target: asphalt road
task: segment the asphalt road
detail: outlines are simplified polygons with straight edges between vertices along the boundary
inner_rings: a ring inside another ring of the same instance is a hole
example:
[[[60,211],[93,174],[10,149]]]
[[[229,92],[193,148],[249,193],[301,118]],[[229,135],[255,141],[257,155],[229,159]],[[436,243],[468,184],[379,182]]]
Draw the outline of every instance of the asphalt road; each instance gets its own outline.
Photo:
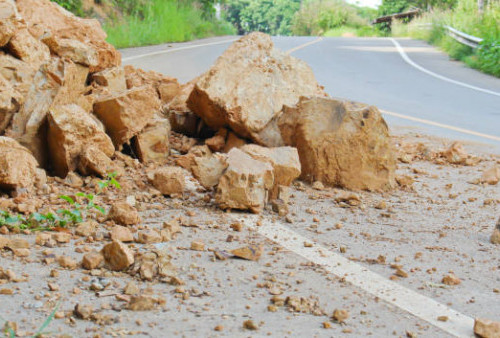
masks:
[[[312,68],[319,82],[331,96],[364,102],[378,106],[382,110],[467,130],[473,133],[465,133],[389,115],[385,116],[394,133],[402,128],[415,128],[415,131],[453,139],[478,142],[491,146],[493,152],[500,153],[500,80],[468,68],[459,62],[452,61],[443,53],[423,42],[409,39],[396,39],[411,60],[428,71],[464,84],[465,86],[442,80],[414,67],[404,60],[390,39],[382,38],[326,38],[318,42],[292,52],[294,56],[306,61]],[[173,44],[122,50],[125,63],[156,71],[179,78],[180,82],[186,82],[207,70],[216,59],[230,44],[231,37],[221,37],[180,44]],[[316,40],[316,37],[274,37],[276,46],[284,50],[289,50]],[[474,135],[474,133],[486,134],[497,140]],[[491,93],[468,88],[471,86],[482,88]]]

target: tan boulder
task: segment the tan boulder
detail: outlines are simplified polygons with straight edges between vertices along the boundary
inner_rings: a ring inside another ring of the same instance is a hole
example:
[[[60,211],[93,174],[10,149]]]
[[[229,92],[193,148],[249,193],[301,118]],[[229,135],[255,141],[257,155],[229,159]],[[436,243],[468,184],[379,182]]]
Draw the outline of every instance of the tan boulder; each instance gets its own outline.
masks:
[[[37,177],[37,169],[38,163],[29,150],[22,146],[13,139],[4,136],[0,136],[0,189],[11,190],[18,188],[31,188],[35,184]]]
[[[179,157],[176,161],[176,164],[189,171],[192,171],[192,167],[193,167],[195,163],[194,160],[196,157],[201,157],[213,155],[209,148],[205,145],[203,146],[194,146],[190,149],[188,153],[184,155]]]
[[[88,68],[55,58],[52,58],[49,62],[41,66],[40,70],[36,74],[34,78],[33,83],[28,93],[24,104],[18,113],[14,115],[11,126],[7,135],[13,137],[30,150],[38,161],[40,165],[45,167],[47,159],[46,125],[47,119],[47,115],[51,107],[60,105],[75,104],[85,107],[85,103],[87,99],[83,94],[86,87],[86,81],[88,74]]]
[[[396,160],[387,125],[376,107],[346,102],[328,98],[315,97],[309,98],[303,97],[296,107],[286,107],[278,123],[284,142],[297,148],[300,159],[302,172],[301,177],[309,182],[321,181],[323,184],[337,186],[354,190],[385,190],[395,186],[395,178]]]
[[[34,77],[37,71],[37,70],[28,63],[18,59],[8,54],[0,52],[0,73],[12,86],[16,91],[20,93],[20,98],[19,105],[22,105],[27,94],[33,82]]]
[[[142,86],[118,93],[114,93],[100,97],[94,105],[94,112],[103,123],[115,146],[118,150],[126,142],[139,133],[148,123],[154,115],[160,108],[160,102],[154,90],[151,86]]]
[[[57,176],[65,177],[69,171],[74,171],[78,166],[81,154],[85,147],[94,147],[109,157],[113,155],[114,151],[114,147],[112,142],[105,132],[100,122],[92,115],[87,113],[78,105],[73,104],[71,105],[59,106],[51,108],[48,118],[48,144],[51,163]]]
[[[476,318],[474,324],[474,332],[478,337],[485,338],[500,338],[500,322],[496,321],[488,320],[489,319]]]
[[[217,153],[217,154],[195,157],[193,159],[193,164],[191,168],[193,176],[197,179],[202,186],[207,189],[210,189],[216,186],[219,182],[220,178],[223,174],[227,167],[226,158],[227,157],[222,154]]]
[[[482,183],[486,183],[492,185],[496,185],[500,180],[500,167],[497,165],[493,165],[493,166],[485,170],[482,175],[480,181]]]
[[[154,117],[142,131],[132,139],[132,146],[135,153],[141,162],[146,163],[148,162],[163,163],[167,161],[170,151],[170,144],[169,140],[170,134],[170,123],[168,119],[158,117]]]
[[[13,87],[10,82],[8,82],[0,73],[0,134],[4,131],[10,123],[14,114],[17,112],[20,106],[19,102],[23,101],[22,95],[17,91]]]
[[[52,53],[61,57],[62,58],[66,58],[76,63],[89,67],[94,67],[98,65],[98,56],[96,51],[94,47],[74,39],[65,39],[63,38],[59,39],[52,36],[48,36],[42,40],[49,48]]]
[[[123,226],[117,225],[115,226],[114,226],[110,232],[110,236],[111,240],[115,241],[126,242],[131,242],[134,240],[133,235],[129,228]]]
[[[107,69],[100,72],[94,73],[92,76],[93,81],[99,85],[107,88],[111,93],[115,93],[123,91],[127,89],[125,74],[124,68],[120,66]]]
[[[152,86],[156,90],[157,94],[160,99],[162,104],[166,104],[172,100],[176,96],[180,93],[180,86],[177,79],[152,71],[147,71],[128,65],[124,67],[126,79],[127,87],[128,88],[140,87],[146,85]]]
[[[138,211],[134,207],[129,204],[125,202],[116,202],[112,204],[112,205],[108,215],[109,218],[119,224],[124,225],[134,225],[138,224],[141,220]]]
[[[83,256],[81,264],[83,268],[88,270],[92,270],[97,268],[103,263],[104,259],[103,255],[99,252],[97,252],[93,251],[88,253]]]
[[[16,6],[14,0],[1,0],[0,3],[0,47],[5,46],[13,36],[16,30],[17,17],[18,15]]]
[[[125,244],[121,242],[117,241],[112,241],[112,242],[104,246],[101,251],[105,261],[109,268],[114,271],[121,271],[126,269],[134,263],[134,254],[130,248]]]
[[[170,102],[165,105],[169,120],[173,131],[193,137],[198,136],[199,133],[201,120],[199,116],[189,110],[187,106],[187,101],[194,87],[194,82],[198,79],[194,79],[180,87],[179,92]]]
[[[114,47],[106,42],[106,34],[102,29],[98,20],[94,19],[84,19],[77,17],[50,0],[17,0],[16,3],[19,13],[26,22],[31,33],[37,38],[39,38],[48,32],[56,39],[74,39],[91,46],[97,51],[98,65],[91,67],[90,71],[95,72],[121,64],[121,55]]]
[[[189,109],[197,114],[214,130],[228,126],[240,136],[253,139],[255,142],[270,146],[274,145],[259,134],[266,126],[282,109],[283,105],[293,105],[297,103],[301,95],[324,95],[323,91],[317,83],[312,71],[306,63],[293,57],[286,53],[275,49],[270,36],[262,33],[252,33],[241,38],[227,49],[217,60],[210,70],[197,80],[187,102]]]
[[[160,234],[156,231],[152,230],[143,230],[138,232],[138,242],[143,244],[158,243],[162,242],[162,238]]]
[[[183,194],[185,187],[185,176],[184,172],[182,168],[171,166],[168,166],[157,169],[153,174],[152,182],[153,186],[157,189],[164,195],[174,195]]]
[[[241,150],[234,148],[228,153],[227,160],[228,167],[220,179],[217,187],[215,199],[218,205],[223,209],[234,209],[249,210],[257,214],[264,206],[268,198],[268,190],[272,188],[274,183],[273,168],[269,163],[263,162],[256,160]]]
[[[24,29],[17,30],[5,48],[9,51],[9,53],[25,62],[29,63],[31,65],[37,70],[43,63],[47,62],[50,57],[50,51],[48,47],[40,41],[32,36],[28,30],[24,28]]]
[[[102,177],[105,177],[106,175],[117,171],[117,167],[106,153],[105,153],[99,148],[95,146],[86,146],[80,154],[78,164],[78,170],[81,174],[86,176],[90,175],[94,175]]]
[[[283,147],[267,148],[252,144],[241,147],[240,149],[255,159],[261,161],[266,162],[271,164],[273,168],[274,180],[274,185],[269,197],[270,199],[274,199],[278,197],[279,186],[290,186],[292,182],[300,176],[301,172],[301,166],[297,149],[292,147]]]

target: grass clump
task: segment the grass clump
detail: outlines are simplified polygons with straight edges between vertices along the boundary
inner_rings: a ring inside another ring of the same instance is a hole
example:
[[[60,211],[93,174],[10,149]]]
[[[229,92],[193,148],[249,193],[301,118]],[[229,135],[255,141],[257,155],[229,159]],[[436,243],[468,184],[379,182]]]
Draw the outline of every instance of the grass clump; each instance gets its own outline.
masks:
[[[234,34],[235,30],[230,24],[219,20],[203,11],[202,7],[196,7],[193,2],[182,3],[170,0],[152,0],[146,2],[129,13],[125,14],[120,18],[116,18],[104,24],[104,29],[108,35],[108,42],[119,48],[147,45],[158,44],[166,42],[180,42],[209,36]]]

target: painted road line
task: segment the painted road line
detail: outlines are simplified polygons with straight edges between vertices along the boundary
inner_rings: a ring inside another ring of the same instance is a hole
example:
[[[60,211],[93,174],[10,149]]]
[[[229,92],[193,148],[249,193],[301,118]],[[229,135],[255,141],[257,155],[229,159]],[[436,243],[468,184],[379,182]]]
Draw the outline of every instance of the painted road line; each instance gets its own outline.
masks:
[[[323,40],[322,36],[317,39],[303,44],[293,48],[286,51],[287,54],[290,54],[301,49],[319,42]]]
[[[227,40],[219,41],[208,43],[193,45],[176,48],[162,50],[154,52],[127,57],[122,59],[123,62],[126,62],[146,57],[164,54],[183,50],[187,50],[202,47],[223,44],[233,42],[239,39],[237,38],[233,38]]]
[[[412,60],[408,56],[401,45],[393,38],[389,38],[395,46],[397,50],[401,56],[404,60],[406,62],[415,68],[425,73],[441,80],[461,86],[488,94],[494,95],[500,97],[500,93],[490,90],[478,87],[465,83],[451,79],[433,72],[417,64]]]
[[[234,215],[233,217],[255,231],[294,253],[303,257],[309,261],[322,266],[327,271],[345,280],[355,286],[390,304],[394,305],[456,337],[473,337],[474,320],[470,317],[460,313],[432,299],[391,281],[359,264],[349,260],[338,254],[316,244],[311,247],[305,247],[304,242],[312,243],[312,241],[277,222],[273,222],[261,219],[257,216],[247,215]],[[447,316],[450,320],[443,322],[438,320],[438,316]],[[256,227],[256,222],[260,220],[261,225]]]
[[[476,136],[496,141],[500,142],[500,137],[492,135],[482,133],[458,127],[452,126],[445,124],[428,120],[415,117],[401,114],[387,111],[383,110],[380,110],[383,114],[400,118],[417,122],[446,129],[458,132]]]

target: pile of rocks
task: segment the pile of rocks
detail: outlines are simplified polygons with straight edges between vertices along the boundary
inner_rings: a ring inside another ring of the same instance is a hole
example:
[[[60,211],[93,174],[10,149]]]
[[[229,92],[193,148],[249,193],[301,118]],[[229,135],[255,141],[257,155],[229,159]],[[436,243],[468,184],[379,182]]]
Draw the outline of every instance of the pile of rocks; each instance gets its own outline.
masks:
[[[123,159],[124,153],[147,165],[150,184],[165,195],[175,196],[184,193],[184,172],[179,166],[190,171],[206,190],[215,189],[215,201],[222,209],[240,209],[258,212],[271,200],[287,201],[287,187],[297,178],[350,189],[385,190],[394,187],[396,162],[387,126],[375,107],[329,98],[315,79],[312,71],[306,64],[275,48],[269,36],[261,33],[253,33],[240,39],[225,52],[208,72],[181,87],[176,79],[127,66],[121,67],[120,53],[105,41],[106,36],[97,21],[76,17],[49,0],[0,0],[0,135],[0,188],[7,191],[40,189],[46,181],[46,173],[64,178],[70,174],[103,176],[118,169],[114,160]],[[171,155],[171,147],[177,150]]]

